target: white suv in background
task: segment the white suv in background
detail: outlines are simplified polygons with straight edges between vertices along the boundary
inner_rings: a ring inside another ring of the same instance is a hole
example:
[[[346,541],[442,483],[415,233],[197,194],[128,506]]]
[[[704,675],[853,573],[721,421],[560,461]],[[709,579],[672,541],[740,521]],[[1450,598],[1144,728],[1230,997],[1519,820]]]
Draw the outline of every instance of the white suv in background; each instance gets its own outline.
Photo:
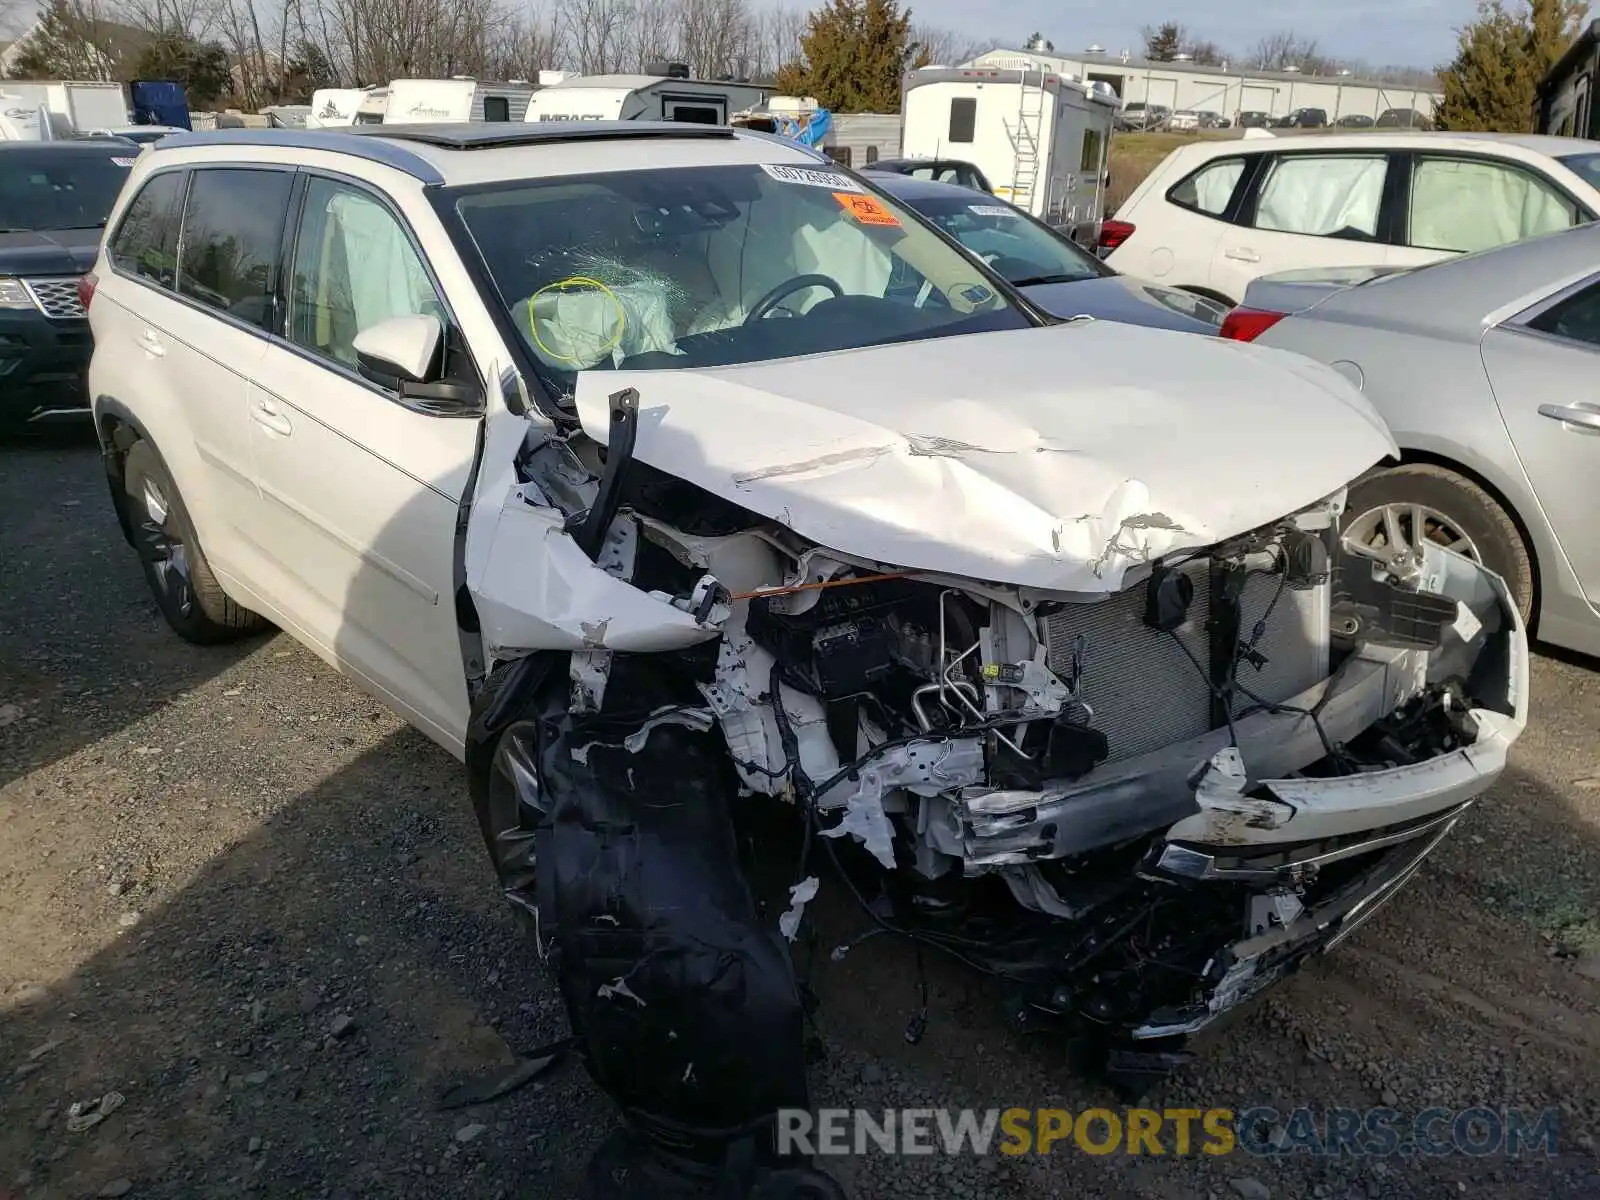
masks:
[[[1600,213],[1600,146],[1586,140],[1546,136],[1401,131],[1342,135],[1286,134],[1197,143],[1175,150],[1147,177],[1102,229],[1100,245],[1108,263],[1125,272],[1237,304],[1249,282],[1259,276],[1305,268],[1391,265],[1412,266],[1587,222]]]

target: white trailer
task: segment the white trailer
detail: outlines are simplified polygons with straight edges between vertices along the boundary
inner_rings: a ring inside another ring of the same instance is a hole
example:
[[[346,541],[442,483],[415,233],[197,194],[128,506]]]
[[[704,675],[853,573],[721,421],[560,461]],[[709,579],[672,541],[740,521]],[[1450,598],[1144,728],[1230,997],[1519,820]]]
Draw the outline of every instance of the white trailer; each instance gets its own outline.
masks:
[[[389,85],[381,123],[396,124],[523,121],[534,90],[531,85],[481,82],[470,78],[450,79],[395,79]]]
[[[123,127],[130,123],[127,95],[119,83],[95,82],[6,80],[3,87],[8,96],[33,109],[44,108],[64,122],[70,130],[85,132],[97,129]]]
[[[1082,239],[1096,236],[1102,218],[1106,159],[1118,99],[1108,86],[1037,68],[1022,61],[1016,69],[994,67],[924,68],[908,73],[903,85],[900,156],[953,159],[971,162],[988,178],[997,195]]]
[[[584,121],[641,120],[726,125],[732,115],[760,106],[767,100],[768,89],[735,81],[692,80],[680,64],[662,64],[662,74],[573,76],[535,92],[527,110],[526,121]]]
[[[367,88],[327,88],[314,91],[306,121],[306,128],[339,128],[365,123],[380,123],[382,119],[381,106],[375,113],[363,114],[363,107],[377,93],[381,92],[386,100],[387,89]]]

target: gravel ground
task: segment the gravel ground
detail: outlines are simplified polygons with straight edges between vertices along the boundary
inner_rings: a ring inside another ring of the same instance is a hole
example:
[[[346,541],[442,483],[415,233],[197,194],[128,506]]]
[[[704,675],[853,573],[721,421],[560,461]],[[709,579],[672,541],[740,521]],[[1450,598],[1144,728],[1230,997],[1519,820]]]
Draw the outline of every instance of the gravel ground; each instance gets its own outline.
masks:
[[[564,1035],[560,1000],[495,895],[456,763],[281,635],[218,651],[187,646],[164,630],[115,528],[92,447],[0,445],[0,1012],[0,1198],[232,1196],[575,1197],[581,1162],[613,1121],[607,1102],[572,1064],[489,1106],[447,1113],[436,1103],[443,1087]],[[1379,918],[1218,1036],[1205,1057],[1150,1098],[1164,1107],[1433,1106],[1560,1106],[1560,1154],[1527,1158],[1096,1157],[1069,1150],[1048,1158],[863,1156],[834,1164],[858,1197],[1600,1197],[1600,1083],[1600,757],[1592,666],[1543,656],[1535,663],[1535,719],[1506,778]],[[1054,1041],[1011,1033],[991,986],[950,964],[929,961],[930,1025],[918,1046],[901,1035],[918,1002],[914,954],[879,937],[816,969],[825,1057],[814,1074],[817,1103],[869,1107],[1119,1106],[1117,1096],[1070,1071]],[[824,951],[862,932],[863,921],[827,884],[813,909]],[[67,1108],[115,1090],[125,1101],[98,1125],[72,1133]]]

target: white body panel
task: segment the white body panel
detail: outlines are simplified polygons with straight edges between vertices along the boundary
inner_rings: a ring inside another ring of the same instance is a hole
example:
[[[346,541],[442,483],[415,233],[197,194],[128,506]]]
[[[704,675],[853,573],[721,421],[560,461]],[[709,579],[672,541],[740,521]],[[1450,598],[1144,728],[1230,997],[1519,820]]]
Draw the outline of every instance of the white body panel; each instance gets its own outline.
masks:
[[[389,84],[383,124],[406,124],[495,120],[521,121],[525,116],[529,99],[534,94],[531,88],[478,82],[474,80],[418,79],[396,79]],[[486,107],[503,101],[504,116],[485,116]]]

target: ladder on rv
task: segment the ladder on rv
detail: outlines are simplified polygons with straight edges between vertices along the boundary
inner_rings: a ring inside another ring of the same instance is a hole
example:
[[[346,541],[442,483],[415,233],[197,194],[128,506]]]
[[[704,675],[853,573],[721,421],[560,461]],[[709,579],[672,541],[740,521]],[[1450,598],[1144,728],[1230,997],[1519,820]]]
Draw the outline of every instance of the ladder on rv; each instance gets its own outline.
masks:
[[[1030,212],[1034,210],[1033,195],[1040,171],[1041,150],[1040,143],[1050,96],[1044,85],[1042,72],[1038,87],[1030,87],[1028,80],[1030,65],[1022,68],[1016,125],[1013,137],[1014,161],[1011,196],[1011,202]]]

